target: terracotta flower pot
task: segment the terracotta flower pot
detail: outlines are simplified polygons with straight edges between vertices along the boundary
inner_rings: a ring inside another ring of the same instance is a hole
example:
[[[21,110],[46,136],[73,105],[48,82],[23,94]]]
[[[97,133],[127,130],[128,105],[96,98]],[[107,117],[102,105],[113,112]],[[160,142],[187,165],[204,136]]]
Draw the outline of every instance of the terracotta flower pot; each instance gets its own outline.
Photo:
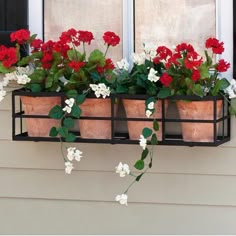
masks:
[[[79,122],[79,126],[81,138],[102,139],[111,139],[112,137],[111,124],[112,126],[111,120],[92,120],[80,119]],[[106,99],[100,98],[87,98],[83,104],[80,107],[82,111],[82,116],[93,117],[111,117],[111,99],[107,98]]]
[[[61,103],[61,98],[59,97],[39,97],[21,96],[21,100],[24,111],[26,115],[48,115],[51,108],[55,106],[56,105],[60,105]],[[49,134],[51,127],[60,125],[60,120],[57,120],[48,118],[26,118],[26,126],[28,134],[28,136],[35,137],[49,137]]]
[[[179,100],[181,101],[177,101],[177,106],[179,113],[181,119],[200,120],[212,120],[213,123],[214,115],[214,102],[212,101],[193,101],[189,102],[187,101],[183,101]],[[200,142],[213,142],[214,140],[214,124],[212,123],[206,123],[186,122],[182,122],[181,121],[183,141]],[[219,118],[222,110],[222,100],[217,100],[216,105],[216,111],[217,119]],[[217,131],[219,126],[219,125],[219,121],[217,124]]]
[[[123,102],[127,118],[148,118],[146,117],[145,108],[145,100],[125,99],[123,99]],[[137,140],[140,139],[140,136],[142,133],[143,128],[147,127],[152,129],[153,127],[153,122],[152,120],[150,121],[127,121],[128,130],[129,134],[129,139],[133,140]],[[155,110],[154,114],[150,117],[150,119],[157,118],[162,118],[162,103],[159,99],[155,104]],[[157,132],[157,136],[158,140],[162,141],[162,122],[158,121],[159,127],[159,131]],[[168,100],[165,100],[165,114],[166,114],[168,106]]]

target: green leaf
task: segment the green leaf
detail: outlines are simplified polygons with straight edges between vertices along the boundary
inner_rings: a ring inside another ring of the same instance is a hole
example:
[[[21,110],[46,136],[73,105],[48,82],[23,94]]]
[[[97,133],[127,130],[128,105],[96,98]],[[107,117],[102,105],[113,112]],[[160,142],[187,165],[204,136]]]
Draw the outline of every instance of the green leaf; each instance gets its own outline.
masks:
[[[11,72],[11,70],[3,66],[2,62],[0,62],[0,73],[7,73]]]
[[[149,152],[148,148],[144,149],[141,156],[141,160],[144,160],[147,156]]]
[[[144,168],[145,164],[143,160],[139,160],[135,163],[134,167],[138,170],[142,170]]]
[[[88,59],[88,63],[91,64],[98,64],[100,66],[105,66],[105,58],[103,54],[100,50],[96,49],[93,51],[92,51]]]
[[[29,84],[29,89],[33,92],[41,92],[42,90],[42,86],[39,84]]]
[[[142,132],[142,136],[143,134],[144,138],[147,138],[151,136],[152,134],[152,130],[148,128],[145,127]]]
[[[49,117],[60,120],[63,116],[63,112],[61,107],[58,105],[55,106],[51,109],[49,113]]]
[[[200,67],[200,71],[201,79],[204,79],[209,77],[209,72],[208,65],[204,64],[203,63]]]
[[[79,93],[75,90],[69,90],[66,94],[68,98],[75,98],[76,100],[76,98],[78,94]]]
[[[157,135],[155,134],[153,134],[151,140],[151,144],[153,145],[157,145],[158,143]]]
[[[50,74],[52,75],[48,75],[46,81],[45,87],[47,88],[51,88],[53,85],[54,79],[54,75]]]
[[[137,176],[135,180],[138,182],[139,182],[144,173],[141,173],[141,174]]]
[[[80,118],[81,113],[81,109],[77,106],[73,106],[71,111],[71,115],[76,118]]]
[[[86,99],[86,95],[82,94],[78,96],[76,100],[79,105],[83,103],[85,100]]]
[[[158,98],[163,99],[168,97],[171,96],[171,89],[169,88],[161,88],[157,95]]]
[[[194,84],[192,90],[195,95],[202,97],[204,96],[204,93],[201,85],[199,84]]]
[[[72,133],[68,133],[65,138],[66,142],[74,142],[76,140],[76,136]]]
[[[160,130],[159,129],[159,125],[157,120],[154,120],[153,123],[153,129],[156,131]]]
[[[71,49],[72,50],[68,50],[67,53],[68,56],[71,61],[81,61],[82,56],[83,56],[79,51]]]
[[[52,127],[49,134],[51,137],[56,137],[58,134],[57,128],[56,127]]]
[[[73,119],[70,117],[66,118],[63,120],[63,125],[67,128],[73,128],[74,126],[74,119]]]
[[[68,135],[68,128],[64,127],[59,127],[58,129],[58,133],[59,133],[61,137],[67,137]]]
[[[221,79],[220,80],[220,90],[225,90],[230,84],[230,83],[227,79],[223,78]]]
[[[232,98],[230,102],[230,105],[229,110],[230,114],[235,116],[236,118],[236,98]]]

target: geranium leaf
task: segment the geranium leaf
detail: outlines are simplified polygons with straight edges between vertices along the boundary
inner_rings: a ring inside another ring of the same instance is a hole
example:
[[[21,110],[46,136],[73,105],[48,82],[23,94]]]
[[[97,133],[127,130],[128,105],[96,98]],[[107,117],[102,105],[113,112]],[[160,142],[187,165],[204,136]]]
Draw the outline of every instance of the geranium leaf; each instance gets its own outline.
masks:
[[[29,89],[33,92],[41,92],[42,90],[42,86],[39,84],[29,84]]]
[[[145,164],[143,160],[139,160],[135,163],[134,167],[138,170],[142,170],[144,168]]]
[[[163,99],[168,97],[171,96],[171,89],[169,88],[161,88],[157,95],[158,98]]]
[[[158,140],[156,134],[153,134],[151,140],[151,144],[153,145],[157,145],[158,144]]]
[[[144,160],[147,156],[149,152],[148,148],[144,149],[141,156],[141,160]]]
[[[80,118],[81,113],[81,109],[77,106],[73,106],[72,108],[71,115],[76,118]]]
[[[58,131],[57,131],[56,127],[52,127],[49,134],[51,137],[56,137],[58,135]]]
[[[230,114],[235,116],[236,118],[236,98],[233,98],[232,100],[231,98],[229,110]]]
[[[227,79],[223,78],[221,79],[220,80],[220,90],[225,90],[230,84],[230,83]]]
[[[194,84],[192,90],[195,95],[202,97],[204,96],[204,93],[201,85],[199,84]]]
[[[59,127],[58,129],[58,133],[59,133],[61,137],[67,137],[68,133],[68,128],[64,127]]]
[[[79,93],[75,90],[71,90],[67,92],[66,93],[67,97],[70,98],[76,98],[78,94]]]
[[[86,95],[82,94],[78,96],[76,100],[79,105],[83,103],[85,100],[86,99]]]
[[[74,126],[74,119],[73,119],[70,117],[66,118],[65,118],[63,122],[63,125],[68,128],[73,128]]]
[[[105,58],[103,54],[100,50],[96,49],[93,51],[92,51],[88,59],[89,65],[91,62],[92,66],[94,64],[96,64],[103,67],[104,65],[105,67]]]
[[[49,117],[60,120],[63,116],[63,112],[61,107],[58,105],[55,106],[51,109],[49,113]]]
[[[159,125],[157,120],[154,120],[153,123],[153,129],[156,131],[160,130],[159,129]]]
[[[70,131],[70,134],[69,132],[65,138],[66,142],[74,142],[76,140],[76,136],[72,133]]]
[[[151,136],[152,134],[152,130],[148,128],[145,127],[142,132],[142,136],[143,134],[144,138],[147,138]]]

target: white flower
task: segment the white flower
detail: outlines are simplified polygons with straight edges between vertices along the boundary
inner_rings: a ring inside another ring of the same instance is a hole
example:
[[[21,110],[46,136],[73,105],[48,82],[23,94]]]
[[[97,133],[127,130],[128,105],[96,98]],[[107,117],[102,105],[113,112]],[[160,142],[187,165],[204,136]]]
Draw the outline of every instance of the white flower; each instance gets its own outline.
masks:
[[[90,84],[90,88],[95,92],[95,95],[98,99],[101,95],[104,98],[106,98],[106,96],[110,96],[110,92],[111,92],[109,87],[108,87],[103,83],[99,83],[98,85],[94,84]]]
[[[24,74],[22,75],[16,75],[17,79],[17,83],[20,84],[24,85],[30,82],[32,80],[27,76],[29,75]]]
[[[157,71],[152,68],[151,68],[148,75],[148,80],[152,82],[156,82],[161,78],[158,76],[156,76]]]
[[[3,100],[6,95],[6,91],[4,90],[0,90],[0,102]]]
[[[76,161],[80,161],[82,156],[82,152],[74,147],[69,147],[67,150],[67,157],[69,161],[73,161],[75,159]]]
[[[75,149],[74,156],[74,157],[76,161],[80,161],[82,157],[82,153],[84,152],[81,152],[81,151],[77,149],[76,151]]]
[[[156,46],[152,43],[145,43],[144,46],[144,48],[143,48],[146,55],[146,59],[149,60],[153,60],[153,59],[156,55]]]
[[[127,205],[128,195],[124,194],[120,194],[122,195],[117,195],[115,199],[115,200],[120,202],[121,205],[126,205],[127,207],[128,203]]]
[[[19,75],[31,75],[34,71],[34,70],[33,66],[28,66],[24,67],[17,67],[16,69],[16,73],[17,77]]]
[[[72,107],[66,106],[65,106],[62,110],[68,113],[70,113],[72,109],[70,108]]]
[[[73,98],[69,98],[71,99],[66,99],[65,102],[70,108],[72,108],[75,102],[75,99]]]
[[[146,110],[146,116],[149,118],[152,114],[153,113],[149,110]]]
[[[118,68],[122,70],[122,69],[128,71],[129,69],[129,64],[126,58],[125,59],[121,59],[123,60],[117,62],[117,64]]]
[[[139,144],[143,149],[144,150],[145,150],[147,145],[147,140],[143,137],[145,136],[141,135],[140,136],[139,142],[140,140]]]
[[[139,65],[144,64],[146,55],[144,52],[140,54],[134,53],[131,54],[131,58],[134,64],[135,64]]]
[[[65,162],[65,173],[67,174],[71,174],[72,170],[74,167],[73,168],[73,163],[69,162]]]
[[[225,90],[225,91],[229,96],[230,100],[231,99],[236,97],[236,80],[234,79],[232,79],[228,82],[230,82],[230,84]]]
[[[147,108],[151,110],[152,109],[154,109],[154,105],[155,103],[154,102],[150,102],[147,107]]]
[[[125,176],[130,174],[130,170],[128,165],[127,164],[123,164],[120,162],[118,166],[116,168],[116,174],[117,172],[120,176],[121,177],[125,177]]]

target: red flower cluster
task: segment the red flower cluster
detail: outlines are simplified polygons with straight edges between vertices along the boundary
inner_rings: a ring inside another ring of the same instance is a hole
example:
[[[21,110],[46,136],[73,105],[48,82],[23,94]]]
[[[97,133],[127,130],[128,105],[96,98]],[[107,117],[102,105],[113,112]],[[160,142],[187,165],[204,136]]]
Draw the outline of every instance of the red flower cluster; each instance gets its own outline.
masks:
[[[206,48],[211,48],[213,52],[213,53],[218,54],[222,54],[224,51],[223,42],[219,42],[219,40],[215,38],[210,38],[206,40],[205,44]]]
[[[107,43],[110,47],[110,45],[114,47],[115,46],[118,44],[119,44],[120,40],[120,37],[113,32],[107,31],[106,33],[105,31],[103,38],[106,44]]]
[[[4,46],[0,46],[0,61],[4,67],[9,68],[13,65],[18,61],[17,52],[16,48],[12,47],[8,48]]]
[[[160,81],[164,86],[165,87],[169,87],[170,84],[173,80],[173,78],[166,73],[163,73],[163,74],[160,79]]]
[[[71,66],[72,70],[73,68],[75,72],[78,72],[81,67],[85,66],[85,62],[82,62],[72,61],[68,64],[70,68]]]
[[[105,66],[104,67],[98,66],[97,65],[97,70],[99,74],[101,74],[107,71],[112,70],[116,67],[115,66],[113,62],[110,58],[107,58],[105,62]]]
[[[15,32],[11,33],[10,38],[12,43],[13,42],[17,42],[19,44],[23,44],[27,42],[30,38],[30,31],[26,29],[23,29],[19,30]]]

